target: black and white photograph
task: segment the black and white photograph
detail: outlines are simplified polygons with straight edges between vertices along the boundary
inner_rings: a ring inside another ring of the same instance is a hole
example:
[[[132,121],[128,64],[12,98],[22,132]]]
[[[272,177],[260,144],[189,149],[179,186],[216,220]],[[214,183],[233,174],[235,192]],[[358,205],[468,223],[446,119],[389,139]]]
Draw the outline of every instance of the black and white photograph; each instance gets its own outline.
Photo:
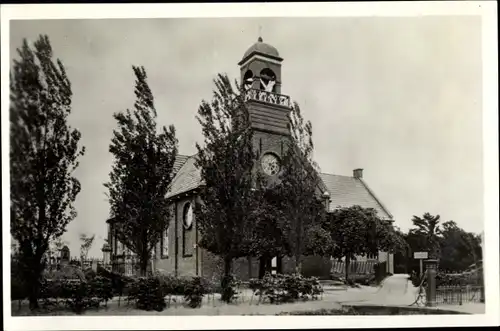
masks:
[[[498,59],[495,2],[465,1],[461,2],[389,3],[304,3],[108,5],[2,5],[2,170],[4,309],[11,330],[169,328],[288,327],[333,326],[499,325],[498,197]],[[258,324],[252,317],[274,316],[270,323]],[[302,322],[291,322],[290,316],[309,316]],[[392,318],[373,322],[383,314]],[[311,321],[309,315],[324,315]]]

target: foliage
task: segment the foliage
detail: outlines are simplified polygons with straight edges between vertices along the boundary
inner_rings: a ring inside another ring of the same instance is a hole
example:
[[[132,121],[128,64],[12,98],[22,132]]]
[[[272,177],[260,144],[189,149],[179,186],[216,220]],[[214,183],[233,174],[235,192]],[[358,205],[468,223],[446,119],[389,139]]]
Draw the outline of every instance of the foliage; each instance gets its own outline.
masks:
[[[424,250],[429,252],[429,258],[439,259],[440,255],[440,251],[439,242],[441,233],[440,220],[440,215],[433,216],[429,213],[425,213],[423,217],[413,216],[412,220],[414,228],[410,229],[409,234],[417,237],[420,245],[423,245]]]
[[[363,208],[359,206],[351,206],[337,209],[328,215],[329,219],[328,225],[328,229],[335,244],[332,250],[332,256],[338,259],[345,258],[346,264],[346,280],[348,280],[348,272],[350,263],[357,255],[365,256],[369,254],[376,254],[381,250],[389,251],[394,250],[400,245],[404,245],[403,241],[392,227],[392,223],[381,220],[374,209],[370,208]]]
[[[11,258],[11,276],[10,280],[11,286],[11,300],[23,300],[27,298],[28,294],[27,287],[24,280],[22,276],[21,266],[17,258]]]
[[[195,277],[189,282],[188,282],[186,287],[184,291],[184,296],[187,302],[189,307],[193,308],[197,308],[201,306],[202,301],[203,297],[206,293],[206,289],[202,280],[203,279],[199,277]]]
[[[277,303],[292,302],[300,299],[304,300],[311,299],[316,299],[323,291],[323,290],[317,278],[306,278],[298,274],[284,275],[282,274],[272,275],[268,273],[261,279],[250,279],[249,286],[256,296],[257,295],[263,297],[271,303]]]
[[[149,311],[151,310],[162,311],[166,307],[166,303],[164,298],[165,294],[160,282],[159,278],[155,277],[141,277],[132,283],[128,294],[128,301],[134,301],[138,309]]]
[[[223,278],[221,286],[221,300],[228,303],[232,302],[236,299],[237,299],[238,292],[237,288],[239,284],[235,279],[233,275],[228,275]]]
[[[106,278],[111,281],[111,286],[113,290],[113,294],[117,295],[122,296],[128,284],[132,284],[134,281],[134,279],[118,273],[107,270],[100,266],[98,266],[96,274],[101,277]]]
[[[97,276],[97,272],[95,271],[91,268],[88,268],[83,271],[85,276],[86,281],[87,280],[91,280],[93,279]]]
[[[63,299],[64,304],[73,311],[79,314],[91,307],[98,307],[100,303],[109,301],[112,297],[112,287],[111,283],[108,279],[101,277],[96,277],[90,281],[70,280],[44,280],[41,284],[40,298],[44,299],[45,303],[50,304],[52,299]]]
[[[330,252],[331,240],[321,230],[321,226],[325,219],[326,212],[324,202],[319,191],[321,181],[319,177],[317,166],[312,159],[313,151],[312,126],[310,121],[305,121],[301,113],[299,105],[295,103],[290,112],[290,139],[287,143],[281,162],[281,168],[278,183],[269,187],[271,207],[280,211],[281,215],[280,229],[285,241],[284,249],[287,255],[294,255],[296,268],[300,273],[301,265],[301,257],[305,254],[313,254],[326,255]],[[261,233],[261,238],[267,238],[272,242],[274,238],[271,233]]]
[[[81,244],[80,247],[80,255],[82,259],[86,259],[88,255],[88,253],[93,243],[95,238],[95,234],[91,236],[87,236],[86,234],[81,234],[80,237]]]
[[[453,271],[463,271],[472,264],[475,264],[482,260],[482,249],[480,236],[473,233],[467,232],[461,228],[453,221],[449,221],[442,224],[440,243],[440,247],[441,255],[439,263],[442,269]]]
[[[40,36],[32,47],[24,40],[21,48],[17,50],[19,59],[14,61],[10,77],[10,119],[11,219],[11,234],[19,245],[19,256],[23,271],[22,277],[30,287],[30,305],[32,309],[38,307],[37,297],[42,273],[45,263],[45,255],[51,241],[58,238],[65,232],[67,224],[77,216],[73,204],[80,190],[80,182],[72,175],[78,164],[78,158],[84,154],[84,149],[78,146],[81,136],[80,132],[67,124],[67,118],[71,111],[71,103],[72,95],[71,84],[61,61],[52,59],[53,54],[48,36]]]
[[[254,196],[253,187],[252,170],[255,159],[252,144],[252,131],[249,124],[248,115],[241,93],[236,92],[226,75],[219,74],[214,81],[216,88],[213,94],[213,99],[211,103],[204,101],[200,105],[197,118],[201,126],[204,137],[204,146],[197,144],[197,151],[196,166],[201,169],[201,175],[204,185],[201,190],[202,203],[196,205],[197,226],[201,235],[200,246],[221,257],[224,262],[224,275],[230,275],[233,259],[248,255],[251,242],[251,235],[254,227],[255,211],[258,205]]]
[[[149,277],[142,277],[137,279],[128,285],[128,300],[136,303],[137,308],[145,310],[162,310],[167,306],[164,299],[166,295],[180,295],[184,297],[189,307],[196,308],[200,306],[202,301],[203,296],[211,291],[211,286],[207,281],[200,277],[186,278],[182,278],[165,275],[156,275]]]
[[[377,283],[379,283],[387,276],[387,272],[386,270],[387,266],[387,262],[379,262],[374,265],[374,273]]]
[[[133,111],[115,113],[114,117],[118,124],[118,129],[113,131],[113,136],[109,150],[115,158],[109,181],[105,186],[109,192],[109,199],[117,233],[118,240],[139,257],[142,276],[145,274],[152,251],[159,241],[168,224],[170,213],[166,197],[172,178],[172,171],[177,152],[177,143],[174,126],[163,127],[160,133],[157,133],[156,112],[153,95],[148,85],[145,68],[133,66],[133,70],[136,77],[135,88],[136,100]]]

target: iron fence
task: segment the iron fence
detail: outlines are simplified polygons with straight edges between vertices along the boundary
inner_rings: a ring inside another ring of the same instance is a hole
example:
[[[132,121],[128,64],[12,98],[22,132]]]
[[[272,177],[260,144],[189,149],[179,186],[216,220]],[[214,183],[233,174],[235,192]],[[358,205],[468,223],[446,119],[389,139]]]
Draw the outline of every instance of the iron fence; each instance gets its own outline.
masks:
[[[453,286],[440,286],[436,288],[436,304],[441,305],[461,305],[465,303],[477,303],[482,302],[482,286],[478,285],[455,285]]]

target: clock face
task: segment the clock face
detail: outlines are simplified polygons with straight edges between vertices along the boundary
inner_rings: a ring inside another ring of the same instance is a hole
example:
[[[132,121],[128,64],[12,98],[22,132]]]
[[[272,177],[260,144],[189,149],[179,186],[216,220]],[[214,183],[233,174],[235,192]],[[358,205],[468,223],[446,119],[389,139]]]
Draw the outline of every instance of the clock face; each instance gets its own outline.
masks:
[[[266,174],[271,176],[275,175],[279,173],[280,169],[279,159],[273,154],[268,153],[264,155],[261,160],[261,165],[263,169]]]

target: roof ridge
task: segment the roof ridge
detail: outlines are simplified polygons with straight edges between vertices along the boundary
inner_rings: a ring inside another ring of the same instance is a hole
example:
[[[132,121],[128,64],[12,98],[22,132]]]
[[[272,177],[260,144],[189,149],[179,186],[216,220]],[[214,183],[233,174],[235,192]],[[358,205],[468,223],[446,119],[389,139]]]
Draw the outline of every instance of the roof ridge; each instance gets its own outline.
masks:
[[[341,175],[329,173],[324,172],[320,172],[320,175],[338,176],[339,177],[353,178],[354,180],[354,177],[346,175]]]
[[[358,180],[359,180],[369,193],[379,205],[390,218],[391,219],[393,219],[393,216],[384,205],[377,197],[362,178],[354,178]]]

